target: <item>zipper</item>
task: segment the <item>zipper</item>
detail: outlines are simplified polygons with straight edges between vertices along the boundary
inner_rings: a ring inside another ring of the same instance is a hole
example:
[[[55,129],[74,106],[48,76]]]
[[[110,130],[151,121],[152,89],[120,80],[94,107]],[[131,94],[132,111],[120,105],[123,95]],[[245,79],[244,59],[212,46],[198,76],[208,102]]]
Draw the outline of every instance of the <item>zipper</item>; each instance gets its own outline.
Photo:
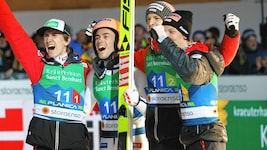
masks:
[[[158,129],[157,131],[158,123],[158,107],[155,107],[154,112],[154,117],[155,121],[154,128],[154,137],[159,143],[158,131],[157,133]]]
[[[55,134],[55,150],[59,150],[59,121],[56,121],[56,125]]]

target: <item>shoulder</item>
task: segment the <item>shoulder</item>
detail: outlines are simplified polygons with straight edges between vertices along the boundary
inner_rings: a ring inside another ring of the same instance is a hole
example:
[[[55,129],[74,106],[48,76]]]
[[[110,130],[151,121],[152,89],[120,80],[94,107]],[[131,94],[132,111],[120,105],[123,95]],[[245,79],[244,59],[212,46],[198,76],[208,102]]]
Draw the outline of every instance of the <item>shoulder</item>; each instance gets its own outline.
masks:
[[[207,45],[203,43],[195,43],[185,50],[185,52],[192,58],[197,59],[201,59],[203,55],[204,57],[205,55],[205,54],[209,52],[209,48],[208,45]]]
[[[200,52],[205,53],[209,52],[209,45],[204,43],[194,43],[193,45],[186,49],[186,53],[193,53],[191,52],[195,53]]]

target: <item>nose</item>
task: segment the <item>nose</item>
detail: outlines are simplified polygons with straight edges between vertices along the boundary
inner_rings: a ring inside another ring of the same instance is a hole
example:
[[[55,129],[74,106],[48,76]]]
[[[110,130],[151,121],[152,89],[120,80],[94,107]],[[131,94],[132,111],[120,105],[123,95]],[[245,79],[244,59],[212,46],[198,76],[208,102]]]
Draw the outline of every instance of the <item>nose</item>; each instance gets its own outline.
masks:
[[[103,38],[99,37],[95,40],[95,44],[97,48],[102,42],[103,44]]]
[[[148,27],[149,31],[153,26],[154,24],[155,26],[155,21],[153,21],[152,19],[147,22]]]

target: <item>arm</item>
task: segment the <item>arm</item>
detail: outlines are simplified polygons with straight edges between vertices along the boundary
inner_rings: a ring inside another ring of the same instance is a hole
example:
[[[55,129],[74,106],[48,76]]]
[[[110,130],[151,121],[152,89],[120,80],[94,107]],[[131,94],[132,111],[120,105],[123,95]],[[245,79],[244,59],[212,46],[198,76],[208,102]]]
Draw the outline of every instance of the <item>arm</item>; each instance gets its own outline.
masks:
[[[145,73],[145,60],[146,54],[148,50],[150,47],[148,46],[144,49],[139,50],[134,53],[134,63],[135,67],[136,67]]]
[[[36,83],[39,79],[41,75],[43,67],[43,63],[41,61],[41,55],[38,55],[38,50],[31,38],[30,38],[16,19],[14,15],[12,13],[5,0],[0,0],[0,29],[5,35],[13,51],[15,56],[23,66],[30,79],[32,83]]]
[[[224,58],[225,66],[227,66],[231,63],[235,56],[237,52],[239,45],[240,37],[240,33],[239,31],[235,37],[229,37],[229,36],[225,34],[221,43],[220,47],[218,49],[223,56]]]
[[[225,30],[225,34],[222,41],[220,46],[218,49],[223,56],[224,58],[225,66],[227,66],[231,63],[235,56],[237,52],[239,45],[240,35],[239,28],[239,24],[240,18],[235,15],[231,13],[229,13],[225,15],[224,16]]]
[[[87,76],[86,79],[86,84],[85,99],[85,106],[84,111],[86,115],[89,115],[93,110],[94,112],[94,109],[97,105],[97,101],[93,94],[93,79],[94,71],[90,71]]]
[[[144,116],[146,112],[146,108],[147,106],[146,101],[147,95],[145,89],[147,86],[147,81],[145,73],[144,73],[140,70],[137,68],[135,68],[134,75],[135,80],[135,84],[139,94],[139,99],[138,99],[139,101],[137,105],[135,106],[138,110],[139,111],[140,111]]]
[[[133,106],[140,112],[144,115],[146,114],[147,103],[146,102],[147,95],[145,91],[145,87],[147,87],[147,82],[145,74],[140,70],[137,68],[135,68],[134,74],[135,82],[135,86],[132,88],[125,90],[124,95],[125,102],[130,105]]]
[[[196,48],[194,52],[193,50],[189,55],[183,50],[177,47],[177,46],[171,39],[167,37],[160,44],[159,42],[159,46],[163,55],[169,60],[172,66],[172,67],[177,73],[184,81],[192,84],[201,85],[207,83],[212,79],[213,73],[214,72],[208,60],[203,54],[203,53],[197,50]]]
[[[173,68],[182,79],[186,82],[197,85],[207,84],[212,78],[215,71],[219,76],[224,68],[224,62],[222,58],[221,59],[221,54],[214,51],[209,52],[209,48],[204,44],[199,43],[191,45],[190,47],[185,50],[178,47],[166,34],[162,25],[157,25],[152,28],[150,32],[151,36],[158,41],[160,49],[162,53],[170,62]]]

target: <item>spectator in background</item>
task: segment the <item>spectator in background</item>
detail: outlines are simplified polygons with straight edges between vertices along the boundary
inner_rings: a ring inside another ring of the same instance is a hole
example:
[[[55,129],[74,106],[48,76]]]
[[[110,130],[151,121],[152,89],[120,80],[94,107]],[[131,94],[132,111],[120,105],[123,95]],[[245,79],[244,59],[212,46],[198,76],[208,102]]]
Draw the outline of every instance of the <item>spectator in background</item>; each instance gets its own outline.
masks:
[[[31,37],[34,43],[36,44],[37,48],[43,52],[45,52],[45,49],[43,37],[35,32],[36,33],[33,33]]]
[[[84,60],[85,60],[91,64],[92,64],[93,59],[96,57],[95,51],[94,50],[92,46],[88,47],[88,49],[81,55],[81,59]],[[91,43],[90,45],[92,45]]]
[[[200,42],[205,43],[206,37],[205,32],[201,30],[197,30],[193,33],[192,38],[192,40],[196,42]]]
[[[146,28],[142,25],[140,24],[136,24],[135,27],[135,51],[145,48],[147,45],[147,32]]]
[[[0,33],[0,79],[11,79],[13,75],[13,71],[12,66],[14,59],[14,55],[8,42],[5,37],[3,33]]]
[[[220,45],[219,41],[218,41],[220,36],[220,32],[218,28],[213,26],[213,27],[208,28],[205,32],[206,38],[206,43],[211,44],[217,47],[221,46]]]
[[[263,48],[261,44],[259,43],[255,32],[254,29],[247,29],[243,31],[241,39],[242,41],[240,48],[242,48],[246,54],[247,60],[248,74],[264,74],[265,71],[267,74],[267,72],[265,68],[267,67],[267,50]]]
[[[235,57],[234,58],[231,64],[226,68],[225,69],[224,74],[241,75],[249,74],[248,73],[248,61],[246,53],[242,47],[240,46]]]
[[[83,45],[84,52],[83,53],[81,56],[81,59],[85,60],[91,64],[92,64],[93,59],[96,57],[95,50],[94,52],[92,40],[92,35],[86,35],[88,34],[86,30],[84,34],[87,36],[87,43]]]
[[[84,29],[79,30],[76,34],[76,39],[73,39],[70,44],[70,47],[73,48],[76,53],[80,56],[88,49],[85,50],[84,47],[86,45],[92,40],[88,39],[90,38],[86,36],[85,33],[86,30]]]
[[[23,67],[19,61],[15,58],[13,62],[12,66],[14,73],[13,77],[15,78],[13,79],[27,79],[28,77]]]

